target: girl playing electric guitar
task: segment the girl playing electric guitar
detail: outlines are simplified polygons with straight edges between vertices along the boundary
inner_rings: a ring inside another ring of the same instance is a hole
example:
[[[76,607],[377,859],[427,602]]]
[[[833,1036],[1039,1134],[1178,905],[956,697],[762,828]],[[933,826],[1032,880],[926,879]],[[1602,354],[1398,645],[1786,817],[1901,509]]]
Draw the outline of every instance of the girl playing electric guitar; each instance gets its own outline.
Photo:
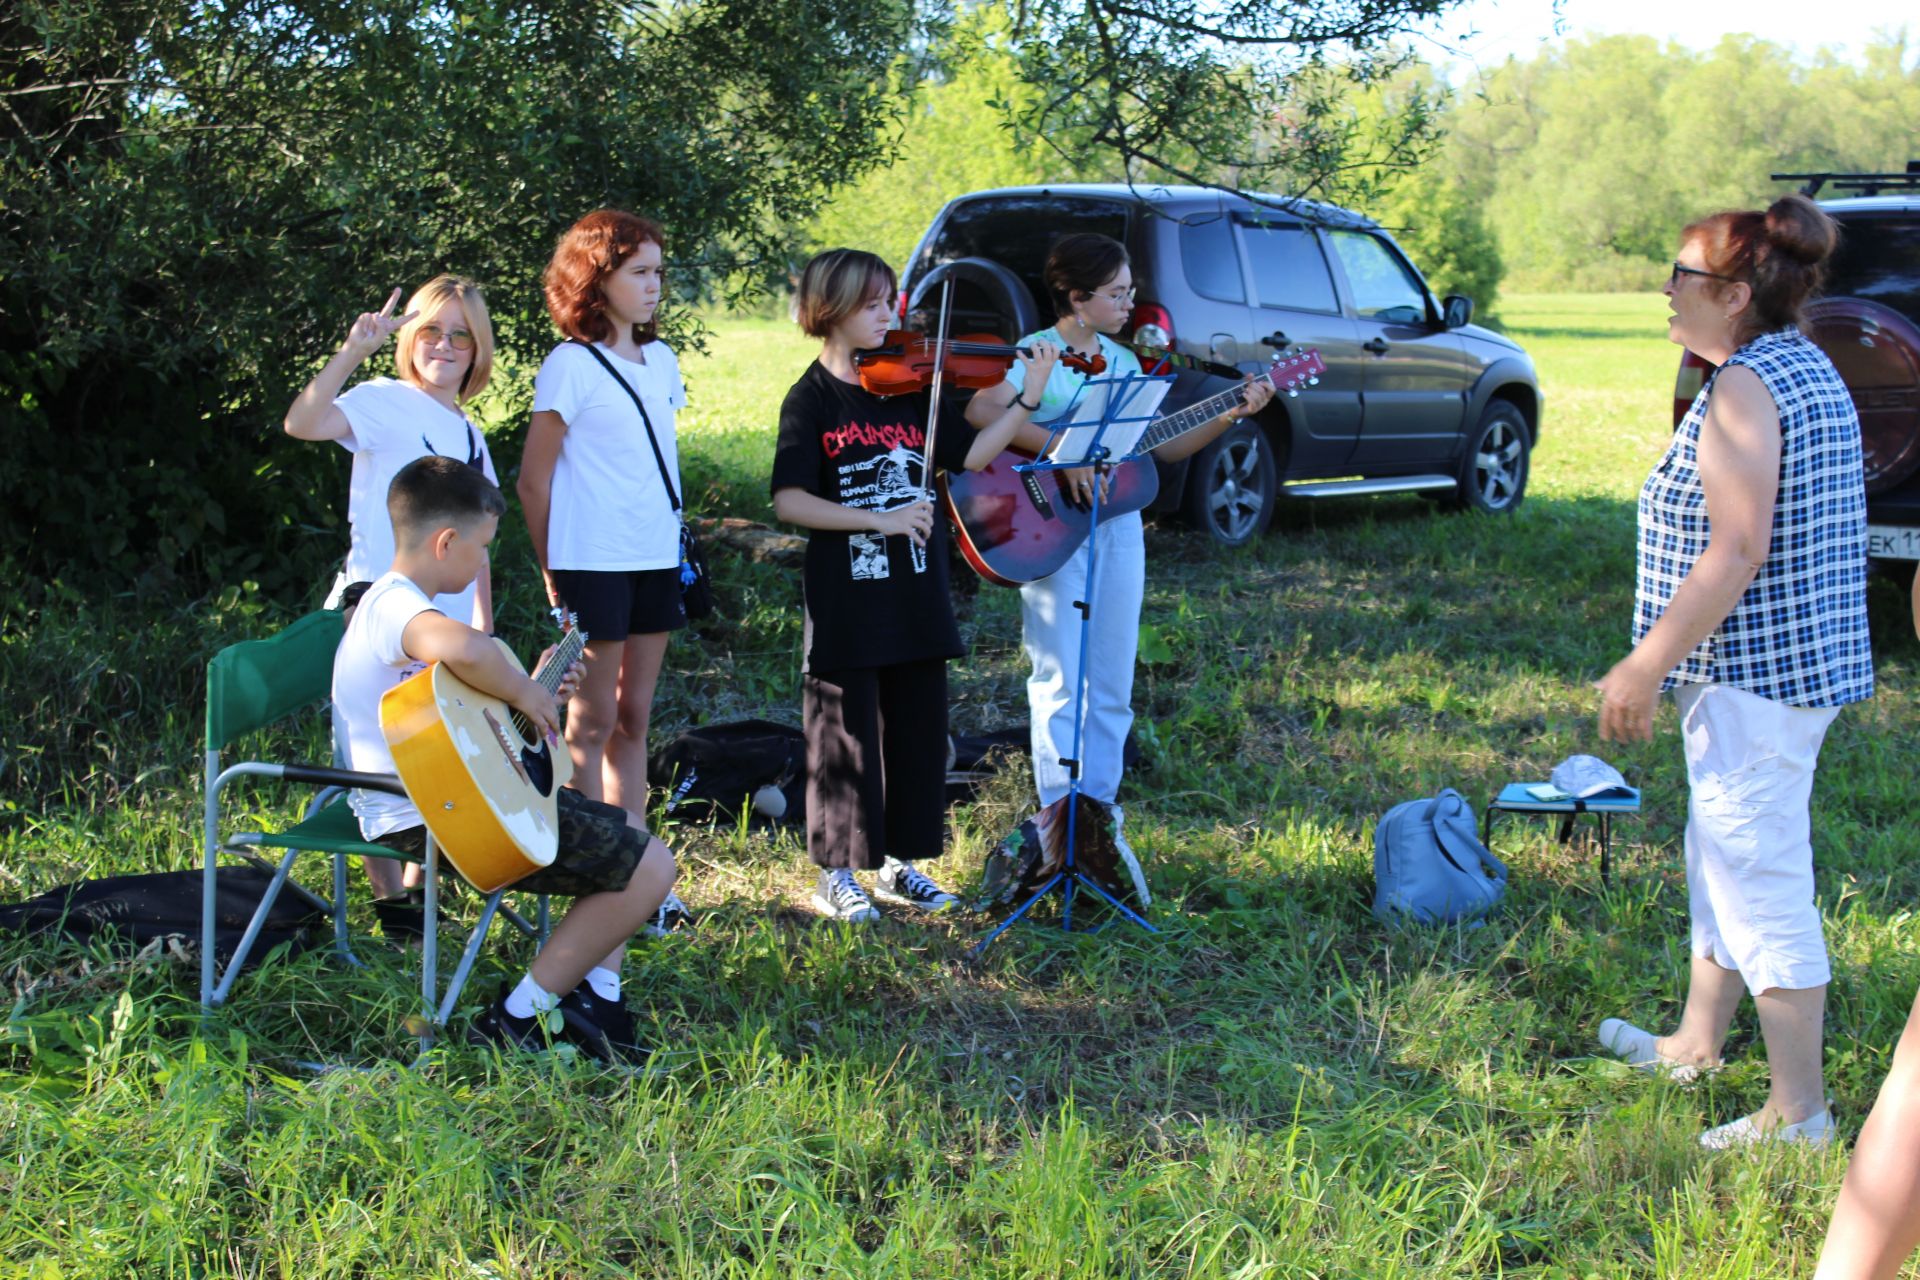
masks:
[[[1114,818],[1114,840],[1126,864],[1138,864],[1119,833],[1123,814],[1116,802],[1122,775],[1122,748],[1133,718],[1130,700],[1145,579],[1145,550],[1141,515],[1134,512],[1102,520],[1097,530],[1097,577],[1088,643],[1088,689],[1079,755],[1082,793],[1107,805]],[[1022,587],[1023,640],[1032,668],[1028,683],[1036,789],[1043,814],[1067,794],[1071,780],[1065,763],[1073,736],[1072,714],[1079,680],[1081,616],[1073,602],[1088,599],[1084,557],[1077,555],[1058,572]],[[1045,342],[1082,355],[1104,355],[1106,377],[1141,372],[1137,357],[1110,337],[1127,326],[1135,293],[1127,251],[1117,241],[1094,233],[1075,233],[1058,239],[1045,262],[1044,278],[1058,318],[1054,326],[1021,340],[1022,345]],[[1086,376],[1062,366],[1053,367],[1039,395],[1033,394],[1030,371],[1017,362],[1003,385],[979,391],[966,410],[976,426],[1011,412],[1016,420],[1015,446],[1036,455],[1048,445],[1047,424],[1068,410]],[[1155,452],[1168,462],[1189,456],[1219,436],[1235,420],[1257,413],[1272,396],[1272,385],[1250,379],[1241,404],[1213,422],[1168,441]],[[1058,472],[1067,499],[1085,507],[1099,478],[1089,467]],[[1148,900],[1143,878],[1137,885],[1143,902]]]

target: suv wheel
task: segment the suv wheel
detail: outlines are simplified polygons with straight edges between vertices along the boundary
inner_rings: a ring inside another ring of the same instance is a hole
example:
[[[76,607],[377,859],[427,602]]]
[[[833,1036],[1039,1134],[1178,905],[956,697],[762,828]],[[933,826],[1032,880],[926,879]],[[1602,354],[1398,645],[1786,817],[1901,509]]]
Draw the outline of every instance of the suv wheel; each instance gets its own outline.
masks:
[[[1511,512],[1521,504],[1529,475],[1531,443],[1525,419],[1519,409],[1507,400],[1490,401],[1471,436],[1452,504],[1458,509],[1500,513]]]
[[[1277,474],[1272,447],[1261,429],[1253,422],[1242,420],[1196,454],[1190,467],[1183,513],[1189,523],[1207,532],[1214,541],[1226,546],[1241,546],[1258,536],[1270,520],[1277,493]]]

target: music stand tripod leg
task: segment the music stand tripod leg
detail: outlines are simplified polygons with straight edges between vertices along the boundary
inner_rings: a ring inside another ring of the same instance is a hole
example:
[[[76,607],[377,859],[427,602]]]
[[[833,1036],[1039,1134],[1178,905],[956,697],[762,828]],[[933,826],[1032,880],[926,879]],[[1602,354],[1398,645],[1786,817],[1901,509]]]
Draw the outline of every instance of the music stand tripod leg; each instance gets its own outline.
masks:
[[[1085,885],[1131,921],[1153,934],[1161,932],[1138,914],[1121,903],[1096,882],[1077,869],[1078,802],[1082,794],[1082,736],[1089,681],[1088,663],[1091,625],[1099,560],[1097,544],[1101,515],[1101,486],[1097,479],[1093,486],[1085,551],[1086,573],[1080,600],[1071,602],[1081,615],[1077,676],[1074,693],[1071,755],[1062,759],[1069,772],[1066,844],[1063,869],[969,951],[968,958],[978,958],[992,942],[1057,885],[1064,886],[1062,930],[1071,933],[1073,899],[1077,886]],[[1065,465],[1077,466],[1106,461],[1106,452],[1100,441],[1111,420],[1098,426],[1086,458],[1071,464],[1030,463],[1040,469],[1060,469]]]

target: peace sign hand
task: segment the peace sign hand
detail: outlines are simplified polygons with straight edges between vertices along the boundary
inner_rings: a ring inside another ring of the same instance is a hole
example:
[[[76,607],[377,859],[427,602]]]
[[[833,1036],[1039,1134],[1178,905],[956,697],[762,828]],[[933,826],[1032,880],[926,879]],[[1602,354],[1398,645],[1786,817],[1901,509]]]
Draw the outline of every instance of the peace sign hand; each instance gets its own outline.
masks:
[[[396,318],[391,313],[401,297],[401,290],[396,287],[381,310],[376,313],[363,313],[354,321],[342,349],[359,360],[363,360],[381,348],[398,329],[417,316],[419,312],[410,312]]]

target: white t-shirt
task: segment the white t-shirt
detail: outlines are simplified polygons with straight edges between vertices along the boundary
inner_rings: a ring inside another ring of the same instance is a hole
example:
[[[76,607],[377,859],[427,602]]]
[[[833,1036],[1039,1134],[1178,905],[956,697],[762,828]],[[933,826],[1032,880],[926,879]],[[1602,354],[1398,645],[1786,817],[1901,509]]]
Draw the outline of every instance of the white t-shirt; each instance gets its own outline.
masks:
[[[338,442],[354,455],[349,496],[350,546],[345,569],[346,581],[372,581],[391,569],[396,551],[386,503],[391,480],[407,464],[430,453],[478,463],[489,480],[499,483],[483,434],[463,415],[449,410],[413,384],[380,376],[352,387],[335,401],[351,426]],[[435,607],[454,620],[473,623],[476,587],[470,584],[464,591],[435,597]]]
[[[407,656],[403,643],[405,627],[420,613],[435,610],[434,603],[415,582],[399,572],[390,571],[378,577],[361,600],[337,649],[332,680],[333,730],[340,767],[362,772],[394,774],[394,762],[380,727],[379,710],[383,694],[427,665]],[[419,812],[407,797],[356,789],[348,795],[364,838],[371,840],[387,833],[423,823]]]
[[[641,417],[629,395],[586,349],[570,342],[559,345],[545,360],[536,378],[533,410],[556,412],[567,424],[551,485],[547,540],[549,569],[616,571],[673,568],[679,564],[679,528]],[[645,365],[625,360],[601,343],[598,349],[643,401],[676,493],[682,493],[677,461],[675,413],[687,401],[676,357],[662,342],[644,346]]]

